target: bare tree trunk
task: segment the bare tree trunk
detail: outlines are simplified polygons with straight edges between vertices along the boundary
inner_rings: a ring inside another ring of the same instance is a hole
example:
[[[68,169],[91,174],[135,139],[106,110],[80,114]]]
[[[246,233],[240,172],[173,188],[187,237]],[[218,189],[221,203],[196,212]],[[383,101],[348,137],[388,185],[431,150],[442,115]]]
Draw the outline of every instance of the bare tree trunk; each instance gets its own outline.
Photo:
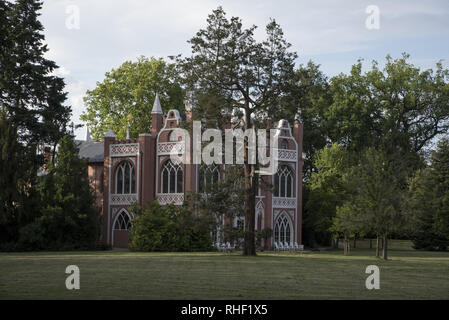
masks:
[[[252,256],[256,255],[255,236],[255,201],[257,181],[255,171],[256,167],[255,164],[249,164],[248,144],[248,140],[246,137],[244,140],[244,187],[246,191],[245,194],[245,225],[244,242],[243,255],[248,256]],[[247,106],[245,114],[245,130],[251,127],[250,123],[251,119],[249,111],[249,106]],[[257,158],[257,152],[256,154],[256,160]]]
[[[344,242],[344,255],[348,255],[350,252],[350,242],[349,237],[348,239],[345,235]]]
[[[376,257],[379,257],[379,248],[380,240],[379,235],[377,235],[376,244]]]
[[[372,239],[368,240],[371,242],[369,242],[370,244],[370,249],[372,249]]]
[[[388,247],[388,238],[386,232],[383,236],[383,243],[382,254],[382,258],[383,260],[387,260],[388,259],[387,255]]]
[[[353,245],[354,250],[356,247],[356,236],[354,236]]]

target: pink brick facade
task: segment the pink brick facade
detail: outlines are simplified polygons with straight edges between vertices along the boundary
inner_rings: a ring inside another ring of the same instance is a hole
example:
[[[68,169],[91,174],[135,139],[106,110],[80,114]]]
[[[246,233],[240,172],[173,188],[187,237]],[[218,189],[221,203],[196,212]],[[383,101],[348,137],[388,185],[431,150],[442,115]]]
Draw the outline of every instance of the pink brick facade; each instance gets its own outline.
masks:
[[[174,146],[180,147],[181,152],[188,150],[184,141],[175,141],[169,134],[184,121],[177,110],[171,110],[164,116],[159,108],[153,109],[151,134],[140,134],[137,139],[116,140],[112,132],[108,132],[104,138],[103,163],[89,163],[89,176],[97,197],[97,204],[102,212],[102,241],[114,247],[127,247],[129,222],[134,218],[128,208],[134,201],[142,205],[149,201],[156,199],[163,205],[169,203],[182,204],[188,192],[199,192],[200,165],[192,164],[192,154],[190,154],[190,164],[173,165],[170,161],[170,154]],[[274,242],[278,241],[302,244],[302,143],[303,129],[302,124],[297,122],[292,126],[284,119],[275,124],[279,133],[277,156],[279,163],[278,175],[262,177],[270,184],[279,186],[275,192],[261,189],[256,198],[256,230],[271,228],[274,236],[268,241],[268,247],[273,247]],[[223,177],[222,166],[218,166],[219,170],[219,179]],[[190,121],[191,113],[186,118]]]

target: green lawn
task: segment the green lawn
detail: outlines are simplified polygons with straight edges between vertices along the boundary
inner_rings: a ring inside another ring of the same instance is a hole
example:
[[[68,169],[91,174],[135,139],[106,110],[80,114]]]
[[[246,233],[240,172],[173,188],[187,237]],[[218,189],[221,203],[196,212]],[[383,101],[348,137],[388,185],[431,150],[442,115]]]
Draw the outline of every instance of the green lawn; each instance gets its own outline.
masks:
[[[390,250],[390,261],[382,261],[373,257],[374,250],[360,248],[353,250],[350,256],[344,256],[341,251],[290,253],[261,253],[256,257],[243,257],[238,254],[207,253],[136,253],[125,251],[43,253],[0,253],[0,299],[449,299],[449,253],[420,252],[402,248]],[[81,289],[69,291],[65,287],[65,267],[73,263],[80,268]],[[380,269],[380,290],[366,290],[365,285],[365,267],[372,264],[378,265]]]

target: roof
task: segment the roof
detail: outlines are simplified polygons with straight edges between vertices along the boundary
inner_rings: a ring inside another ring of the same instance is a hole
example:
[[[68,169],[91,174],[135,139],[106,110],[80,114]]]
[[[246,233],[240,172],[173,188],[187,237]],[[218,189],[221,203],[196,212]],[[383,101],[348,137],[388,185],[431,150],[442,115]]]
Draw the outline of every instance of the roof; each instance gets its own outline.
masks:
[[[158,94],[157,92],[156,95],[152,111],[152,114],[163,114],[162,108],[161,105]]]
[[[79,156],[82,158],[88,158],[89,163],[100,162],[104,162],[104,143],[102,142],[90,141],[84,141],[76,140],[75,142],[79,149]]]

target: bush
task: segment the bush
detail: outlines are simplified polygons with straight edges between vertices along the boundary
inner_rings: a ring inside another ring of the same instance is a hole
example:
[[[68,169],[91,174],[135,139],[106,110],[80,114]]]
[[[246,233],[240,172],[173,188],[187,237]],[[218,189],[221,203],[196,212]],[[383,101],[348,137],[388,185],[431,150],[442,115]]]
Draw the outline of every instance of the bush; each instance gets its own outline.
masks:
[[[136,217],[133,221],[130,230],[130,240],[129,249],[133,251],[205,251],[212,250],[211,225],[210,220],[206,217],[194,214],[184,206],[175,206],[171,205],[164,207],[160,206],[156,200],[144,207],[134,205],[130,209]]]
[[[33,222],[21,228],[19,232],[19,239],[17,247],[19,249],[22,251],[26,251],[41,250],[44,246],[44,238],[43,231],[39,223]]]

